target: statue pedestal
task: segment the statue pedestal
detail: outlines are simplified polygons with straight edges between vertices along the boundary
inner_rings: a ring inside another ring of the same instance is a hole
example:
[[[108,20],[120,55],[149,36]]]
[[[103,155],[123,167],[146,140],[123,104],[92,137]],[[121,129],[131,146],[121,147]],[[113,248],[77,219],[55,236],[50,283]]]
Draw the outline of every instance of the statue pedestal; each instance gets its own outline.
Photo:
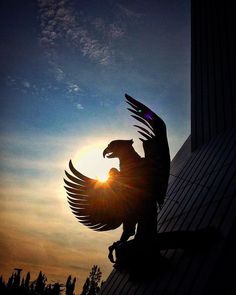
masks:
[[[151,274],[155,274],[162,272],[170,265],[167,259],[163,257],[160,253],[161,250],[174,249],[180,248],[181,249],[192,252],[207,251],[219,238],[219,233],[213,228],[207,228],[194,231],[180,231],[160,233],[155,236],[155,238],[149,239],[134,239],[121,243],[115,247],[116,262],[113,267],[121,271],[124,270],[128,271],[133,278],[139,278],[140,274],[142,278],[146,276],[150,277]]]

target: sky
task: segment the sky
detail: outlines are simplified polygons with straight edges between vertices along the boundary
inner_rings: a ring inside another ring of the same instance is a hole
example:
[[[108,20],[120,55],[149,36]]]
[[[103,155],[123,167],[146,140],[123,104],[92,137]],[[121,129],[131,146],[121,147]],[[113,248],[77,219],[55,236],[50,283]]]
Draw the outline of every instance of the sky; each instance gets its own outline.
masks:
[[[107,258],[107,247],[120,238],[121,228],[112,232],[98,233],[79,224],[69,209],[63,184],[64,170],[68,168],[68,163],[71,158],[78,170],[90,177],[95,178],[109,171],[110,167],[118,167],[118,161],[102,158],[102,152],[109,142],[115,139],[134,139],[134,147],[143,156],[142,145],[126,107],[124,96],[125,92],[140,100],[163,118],[167,126],[172,159],[190,133],[190,3],[186,0],[134,0],[130,1],[100,0],[81,1],[71,0],[27,0],[17,1],[1,1],[0,18],[1,23],[0,70],[0,96],[1,100],[0,117],[1,194],[0,213],[0,273],[7,277],[16,266],[36,275],[41,269],[48,277],[48,281],[64,281],[69,274],[78,278],[78,286],[81,287],[92,266],[97,263],[101,268],[104,280],[113,268]]]

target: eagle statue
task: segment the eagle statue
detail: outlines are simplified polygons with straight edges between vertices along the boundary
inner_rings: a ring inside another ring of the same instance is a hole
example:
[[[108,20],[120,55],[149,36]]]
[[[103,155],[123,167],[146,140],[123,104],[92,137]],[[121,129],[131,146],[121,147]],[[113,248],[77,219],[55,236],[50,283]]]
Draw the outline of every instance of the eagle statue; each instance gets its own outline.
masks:
[[[69,205],[73,213],[79,222],[96,231],[106,231],[116,229],[123,223],[123,231],[120,239],[117,243],[124,242],[134,235],[136,239],[146,240],[155,237],[157,233],[157,203],[162,207],[167,189],[170,166],[170,159],[166,128],[164,121],[150,109],[129,95],[125,94],[126,100],[130,107],[131,116],[141,124],[135,126],[141,136],[145,157],[140,157],[133,147],[133,140],[115,140],[110,142],[103,152],[103,156],[107,158],[119,158],[119,170],[115,168],[110,169],[109,174],[109,178],[105,183],[88,177],[76,170],[71,161],[69,163],[69,172],[65,171],[67,179],[64,179]]]

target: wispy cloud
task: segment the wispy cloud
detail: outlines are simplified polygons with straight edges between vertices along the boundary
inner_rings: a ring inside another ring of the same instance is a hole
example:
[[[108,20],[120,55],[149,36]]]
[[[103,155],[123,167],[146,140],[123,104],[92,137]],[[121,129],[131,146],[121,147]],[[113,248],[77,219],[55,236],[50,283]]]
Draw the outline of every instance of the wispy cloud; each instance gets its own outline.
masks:
[[[83,110],[84,108],[82,104],[78,103],[77,105],[76,103],[76,108],[79,110]]]
[[[125,33],[125,29],[120,26],[120,25],[113,23],[108,26],[108,31],[107,29],[108,36],[114,39],[121,38]]]
[[[68,67],[68,57],[64,60],[63,56],[67,56],[69,52],[78,56],[77,62],[78,67],[80,60],[87,61],[105,68],[109,67],[113,68],[118,60],[124,60],[126,63],[129,59],[121,50],[119,45],[121,40],[127,37],[130,27],[137,25],[137,21],[142,15],[118,3],[111,4],[107,3],[107,8],[109,12],[103,11],[99,14],[87,11],[83,11],[82,5],[78,8],[76,1],[60,0],[37,0],[39,13],[40,25],[39,41],[48,59],[51,70],[59,87],[63,87],[67,92],[65,95],[75,108],[81,110],[86,106],[86,102],[83,101],[83,97],[86,93],[87,86],[81,83],[78,73],[73,76],[68,69],[73,70],[73,66]],[[63,64],[66,60],[67,65]]]
[[[123,15],[133,21],[138,19],[143,16],[145,15],[142,13],[136,12],[125,6],[121,4],[117,4],[117,6],[120,10]]]
[[[113,58],[116,51],[113,42],[114,41],[123,37],[127,32],[127,26],[133,23],[142,16],[142,14],[135,12],[120,4],[115,4],[116,12],[114,16],[114,20],[105,20],[101,15],[100,17],[84,16],[81,12],[80,15],[73,6],[73,3],[66,0],[61,1],[53,0],[38,0],[39,11],[41,23],[41,32],[39,37],[40,41],[48,56],[55,61],[55,58],[58,46],[67,46],[79,50],[81,54],[92,61],[102,65],[107,65],[113,62]]]
[[[30,233],[25,223],[20,222],[20,226],[16,227],[4,223],[0,230],[1,238],[0,243],[1,251],[0,255],[1,267],[1,272],[5,279],[16,266],[22,268],[26,271],[30,271],[32,276],[36,276],[39,271],[41,270],[47,274],[49,282],[61,280],[59,281],[64,282],[69,274],[71,274],[79,278],[77,282],[79,288],[81,288],[92,265],[96,263],[101,266],[105,278],[111,270],[111,267],[108,263],[104,265],[104,259],[102,251],[94,251],[93,249],[89,249],[88,245],[95,242],[93,240],[89,240],[87,245],[81,245],[80,232],[74,233],[74,239],[71,240],[73,233],[63,226],[60,230],[61,224],[57,224],[57,231],[50,232],[50,223],[48,230],[46,227],[39,236],[37,228]],[[0,217],[1,224],[5,220],[5,216]],[[16,215],[13,220],[20,217],[20,221],[23,217]],[[29,219],[27,223],[31,223]],[[38,228],[40,224],[38,221]]]
[[[54,0],[48,1],[42,0],[38,0],[39,10],[40,10],[41,28],[40,41],[46,52],[51,58],[55,58],[56,48],[60,42],[64,43],[65,45],[72,46],[80,51],[83,55],[91,60],[99,63],[105,65],[109,63],[112,57],[112,49],[104,42],[99,41],[80,21],[80,18],[73,9],[68,1],[58,1]]]
[[[11,76],[10,75],[5,78],[5,82],[8,87],[12,87],[10,88],[13,89],[17,91],[20,91],[24,93],[29,93],[33,95],[38,95],[43,92],[41,88],[29,77],[25,78],[27,77]]]
[[[80,86],[75,83],[68,82],[68,91],[71,92],[77,92],[81,91],[80,87],[78,87]]]
[[[30,82],[26,80],[24,80],[23,83],[22,83],[25,88],[30,88],[31,86]]]

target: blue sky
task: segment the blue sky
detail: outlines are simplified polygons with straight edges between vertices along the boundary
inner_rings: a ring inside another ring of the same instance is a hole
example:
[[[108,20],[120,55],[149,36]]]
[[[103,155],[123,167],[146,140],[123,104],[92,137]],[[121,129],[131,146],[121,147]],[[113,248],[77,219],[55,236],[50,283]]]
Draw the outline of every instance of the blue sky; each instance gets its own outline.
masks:
[[[118,163],[102,159],[102,150],[112,139],[134,139],[136,149],[142,154],[142,147],[128,114],[124,100],[124,92],[139,99],[159,114],[165,121],[167,125],[171,153],[173,157],[190,133],[190,4],[188,0],[130,1],[106,1],[40,0],[36,1],[9,1],[2,5],[1,14],[2,26],[0,51],[1,57],[1,120],[0,124],[1,138],[1,190],[2,234],[7,237],[0,242],[9,255],[1,257],[4,267],[3,272],[10,272],[12,267],[36,268],[44,267],[55,278],[64,277],[59,266],[61,262],[67,273],[73,270],[74,276],[78,273],[84,278],[92,264],[100,264],[106,275],[110,270],[110,266],[106,260],[106,247],[120,236],[117,232],[98,235],[78,224],[68,209],[63,188],[62,178],[69,159],[73,159],[83,173],[93,177]],[[25,254],[30,250],[23,245],[26,238],[33,242],[40,240],[42,247],[42,255],[36,262]],[[96,240],[100,248],[98,258],[95,254],[89,263],[86,257],[92,241]],[[60,260],[62,251],[69,251],[76,261],[78,269],[69,268],[69,259]],[[58,256],[52,261],[45,263],[51,249],[56,249]],[[14,243],[14,237],[18,237],[19,250],[8,244]],[[58,263],[58,271],[54,269]],[[33,220],[30,224],[26,220]]]

